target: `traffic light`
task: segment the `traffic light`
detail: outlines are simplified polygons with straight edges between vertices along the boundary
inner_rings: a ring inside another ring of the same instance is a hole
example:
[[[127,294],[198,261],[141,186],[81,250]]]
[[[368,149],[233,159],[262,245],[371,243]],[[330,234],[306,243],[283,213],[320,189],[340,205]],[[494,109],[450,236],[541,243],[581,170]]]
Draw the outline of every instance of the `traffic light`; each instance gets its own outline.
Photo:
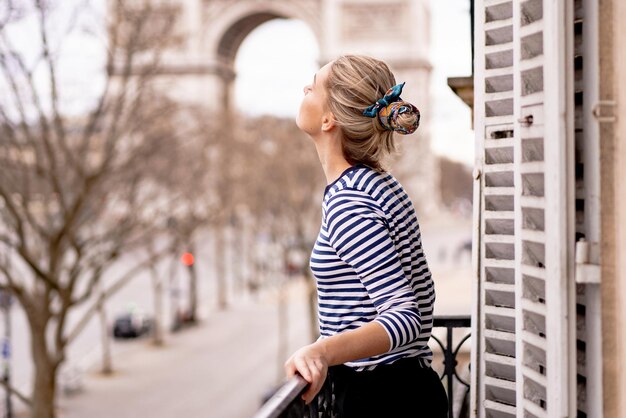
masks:
[[[193,265],[195,260],[193,254],[189,252],[184,252],[181,257],[181,261],[184,265],[189,267]]]

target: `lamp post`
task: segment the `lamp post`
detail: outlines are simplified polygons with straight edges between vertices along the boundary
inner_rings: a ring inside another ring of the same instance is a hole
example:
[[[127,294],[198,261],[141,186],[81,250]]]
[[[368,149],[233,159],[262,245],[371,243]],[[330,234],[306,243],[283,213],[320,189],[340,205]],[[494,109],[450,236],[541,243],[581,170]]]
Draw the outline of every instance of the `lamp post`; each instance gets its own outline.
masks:
[[[170,311],[170,316],[173,312],[172,326],[171,324],[171,331],[174,332],[178,331],[182,325],[180,320],[179,305],[180,287],[178,281],[178,267],[177,260],[173,260],[170,267],[169,278]],[[178,252],[179,242],[178,221],[175,217],[171,216],[167,218],[166,226],[174,238],[172,246],[172,252],[174,253]]]
[[[195,323],[197,319],[197,277],[195,267],[195,260],[192,248],[189,251],[182,254],[181,261],[188,269],[190,282],[189,285],[189,307],[184,312],[183,322],[188,323]]]
[[[12,418],[13,416],[10,387],[10,364],[11,348],[10,344],[11,336],[11,330],[10,309],[12,302],[12,298],[10,293],[0,289],[0,308],[4,311],[5,327],[5,335],[2,342],[3,375],[6,391],[6,409],[4,417],[7,418]]]

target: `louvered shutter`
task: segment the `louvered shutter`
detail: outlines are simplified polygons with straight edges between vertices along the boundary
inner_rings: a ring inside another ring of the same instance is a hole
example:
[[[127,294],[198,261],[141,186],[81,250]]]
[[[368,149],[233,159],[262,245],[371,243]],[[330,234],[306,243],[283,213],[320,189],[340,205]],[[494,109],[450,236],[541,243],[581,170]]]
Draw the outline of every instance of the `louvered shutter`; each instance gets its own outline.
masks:
[[[516,396],[515,283],[514,209],[514,130],[513,47],[513,1],[484,0],[476,2],[475,47],[475,94],[476,166],[481,174],[477,178],[479,194],[475,194],[475,212],[479,231],[474,236],[479,241],[478,253],[474,255],[479,278],[476,293],[473,331],[472,410],[482,417],[515,417]]]
[[[514,8],[515,52],[515,94],[516,144],[516,199],[516,300],[519,306],[517,314],[517,397],[520,417],[570,417],[571,381],[569,376],[574,356],[574,340],[569,319],[575,286],[573,266],[574,245],[573,210],[573,82],[570,43],[573,27],[563,25],[571,8],[567,0],[554,2],[539,0],[527,0],[516,4]]]
[[[573,20],[573,0],[551,2],[538,0],[484,1],[476,4],[476,52],[475,104],[478,166],[480,170],[478,222],[479,254],[475,255],[478,277],[475,320],[473,409],[479,417],[571,417],[575,400],[575,328],[572,314],[575,310],[574,253],[574,149],[573,26],[562,23]]]

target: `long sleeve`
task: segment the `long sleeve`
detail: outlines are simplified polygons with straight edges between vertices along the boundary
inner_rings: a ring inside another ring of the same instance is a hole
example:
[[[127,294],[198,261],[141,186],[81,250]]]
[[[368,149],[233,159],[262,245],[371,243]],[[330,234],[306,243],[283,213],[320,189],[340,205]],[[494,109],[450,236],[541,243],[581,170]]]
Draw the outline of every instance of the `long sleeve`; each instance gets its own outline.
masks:
[[[374,320],[380,323],[388,333],[391,345],[390,351],[407,344],[417,339],[421,330],[421,319],[415,294],[405,274],[394,244],[391,238],[383,212],[376,201],[366,193],[350,189],[343,189],[329,199],[326,209],[326,222],[329,241],[339,257],[354,269],[376,308],[378,315]]]

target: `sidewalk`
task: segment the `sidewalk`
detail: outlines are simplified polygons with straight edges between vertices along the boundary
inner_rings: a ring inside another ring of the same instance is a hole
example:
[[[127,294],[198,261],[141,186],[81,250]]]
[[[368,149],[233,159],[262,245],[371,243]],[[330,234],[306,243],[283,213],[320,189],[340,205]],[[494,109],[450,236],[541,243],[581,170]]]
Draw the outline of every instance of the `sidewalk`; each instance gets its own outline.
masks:
[[[85,388],[83,392],[69,397],[59,395],[59,418],[137,418],[141,417],[160,418],[182,417],[189,418],[243,418],[251,416],[259,407],[263,395],[277,383],[282,375],[282,363],[287,359],[278,353],[278,291],[269,291],[261,295],[258,301],[239,302],[223,312],[214,313],[197,327],[185,330],[169,337],[165,347],[153,347],[148,341],[125,353],[123,357],[114,359],[115,374],[106,377],[94,372],[85,377]],[[288,323],[286,356],[308,342],[310,334],[304,282],[298,281],[288,285],[287,312]]]

